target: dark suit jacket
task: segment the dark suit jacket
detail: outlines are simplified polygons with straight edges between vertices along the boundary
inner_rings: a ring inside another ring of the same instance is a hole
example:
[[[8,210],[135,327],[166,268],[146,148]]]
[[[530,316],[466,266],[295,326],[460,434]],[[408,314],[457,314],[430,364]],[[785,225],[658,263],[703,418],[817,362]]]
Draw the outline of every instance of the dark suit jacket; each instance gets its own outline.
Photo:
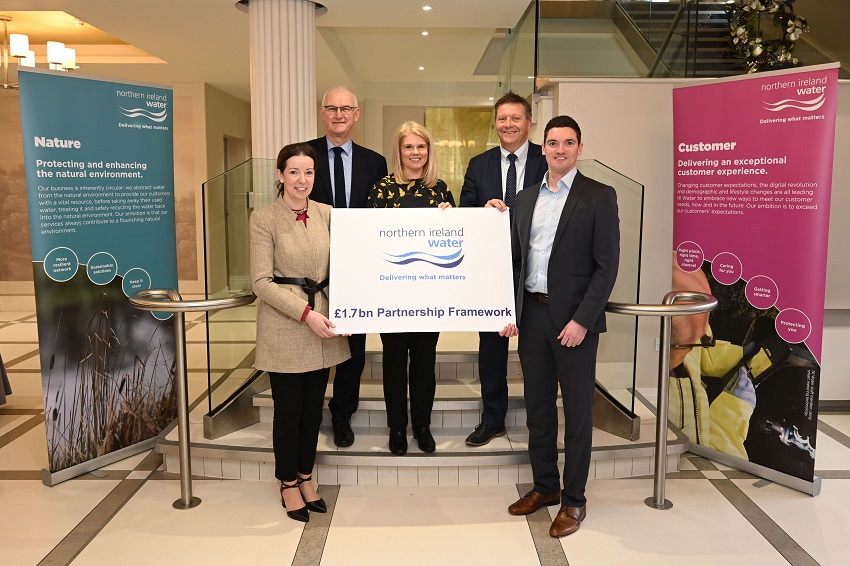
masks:
[[[578,171],[568,196],[554,238],[548,269],[548,289],[550,313],[556,328],[563,328],[570,320],[574,320],[595,334],[606,331],[605,307],[616,280],[619,262],[619,223],[615,189],[586,177]],[[518,193],[512,236],[512,250],[518,327],[521,318],[531,224],[539,187],[535,185]]]
[[[460,206],[483,206],[490,200],[495,198],[503,199],[503,192],[500,148],[498,146],[470,159],[465,176],[460,199]],[[524,178],[518,188],[526,187],[541,182],[547,169],[547,165],[539,145],[530,142],[525,167]]]
[[[349,208],[366,208],[368,195],[375,184],[388,174],[387,163],[384,157],[371,149],[352,143],[352,169],[351,192],[349,203]],[[333,206],[333,190],[326,137],[325,136],[307,142],[317,151],[316,177],[310,199]]]

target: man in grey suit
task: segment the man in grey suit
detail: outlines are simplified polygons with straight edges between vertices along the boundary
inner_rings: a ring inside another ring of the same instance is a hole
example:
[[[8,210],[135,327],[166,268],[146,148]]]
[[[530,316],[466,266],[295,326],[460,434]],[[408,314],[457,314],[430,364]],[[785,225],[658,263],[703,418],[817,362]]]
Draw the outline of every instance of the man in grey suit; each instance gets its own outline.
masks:
[[[339,208],[366,208],[368,195],[374,185],[388,174],[386,159],[376,152],[354,143],[352,139],[352,130],[360,115],[357,99],[353,92],[341,85],[330,89],[324,94],[320,111],[327,135],[307,142],[317,151],[318,159],[316,165],[314,186],[310,199]],[[354,433],[350,425],[350,420],[358,405],[361,374],[365,364],[365,334],[349,336],[351,358],[347,361],[337,365],[333,383],[333,395],[329,403],[331,413],[335,445],[342,447],[352,446],[354,440]]]
[[[460,198],[460,206],[485,206],[491,199],[501,199],[513,210],[517,192],[524,187],[540,183],[546,170],[546,162],[542,155],[540,146],[528,141],[532,115],[529,101],[513,92],[508,92],[495,103],[495,123],[500,145],[472,158],[467,168]],[[479,375],[483,405],[481,420],[466,440],[466,444],[472,446],[486,445],[494,438],[506,434],[504,423],[508,405],[507,371],[508,339],[495,332],[480,332],[479,337]]]
[[[519,333],[518,351],[525,381],[524,388],[529,436],[529,452],[534,482],[533,489],[508,508],[509,514],[527,515],[545,506],[561,504],[560,509],[548,533],[555,538],[575,533],[586,515],[585,488],[590,464],[592,437],[592,407],[594,394],[596,357],[600,333],[606,330],[605,307],[615,282],[619,263],[619,224],[615,189],[586,177],[576,170],[577,157],[582,154],[581,131],[575,120],[567,116],[556,116],[545,126],[543,152],[549,168],[541,184],[524,189],[517,197],[512,243],[517,320],[518,327],[508,326],[500,334],[507,336]],[[561,390],[565,420],[565,459],[562,490],[557,463],[557,400],[558,386]],[[505,210],[504,203],[493,201],[489,205]]]

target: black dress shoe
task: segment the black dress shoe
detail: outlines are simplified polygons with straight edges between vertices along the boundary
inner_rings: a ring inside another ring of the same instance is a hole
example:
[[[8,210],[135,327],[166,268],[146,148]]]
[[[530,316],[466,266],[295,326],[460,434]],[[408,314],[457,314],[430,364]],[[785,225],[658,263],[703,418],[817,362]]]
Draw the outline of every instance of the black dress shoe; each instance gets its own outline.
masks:
[[[287,510],[286,513],[289,518],[298,521],[306,523],[309,522],[309,514],[308,505],[305,504],[305,506],[295,510]],[[291,485],[284,485],[281,481],[280,485],[281,503],[286,510],[286,505],[283,496],[283,491],[286,489],[298,488],[297,480],[296,483]]]
[[[309,501],[304,498],[305,504],[307,509],[312,512],[325,513],[327,512],[327,507],[326,503],[322,497],[317,500]],[[311,480],[311,475],[306,477],[298,477],[295,484],[299,486],[303,483],[307,482]],[[300,486],[299,489],[300,492]],[[303,498],[303,492],[302,495]]]
[[[494,438],[503,436],[506,434],[506,430],[504,426],[496,426],[485,423],[480,423],[470,435],[466,439],[465,443],[470,446],[482,446],[487,444]]]
[[[390,450],[393,454],[398,456],[405,455],[407,451],[408,445],[405,429],[396,431],[390,430],[389,443]]]
[[[422,452],[431,453],[435,451],[436,447],[436,443],[432,435],[428,426],[423,427],[413,427],[413,435],[415,439],[417,439],[419,448]]]
[[[332,425],[334,436],[334,444],[339,447],[350,447],[354,442],[355,436],[350,424],[349,419],[341,420],[343,419],[332,419]]]

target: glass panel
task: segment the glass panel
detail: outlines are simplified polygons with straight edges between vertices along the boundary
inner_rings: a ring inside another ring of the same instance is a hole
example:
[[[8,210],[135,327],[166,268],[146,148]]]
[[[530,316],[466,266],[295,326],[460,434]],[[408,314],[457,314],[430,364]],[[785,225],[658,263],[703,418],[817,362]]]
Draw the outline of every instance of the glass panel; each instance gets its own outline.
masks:
[[[276,196],[274,159],[254,159],[238,166],[224,174],[210,180],[203,185],[203,198],[205,225],[205,238],[206,298],[228,297],[250,287],[249,258],[249,217],[253,209],[273,201]],[[253,369],[256,323],[256,306],[252,304],[238,308],[209,312],[206,318],[206,352],[208,364],[209,411],[213,412],[255,373]]]
[[[643,203],[643,186],[594,160],[583,160],[578,162],[578,169],[585,175],[615,188],[617,194],[620,223],[620,262],[617,280],[610,299],[614,302],[638,303]],[[607,318],[607,332],[601,335],[597,363],[597,383],[603,387],[626,408],[634,412],[635,365],[636,355],[637,317],[608,313]]]
[[[613,21],[609,19],[585,18],[558,18],[548,17],[541,19],[538,25],[538,34],[537,75],[541,77],[595,77],[599,76],[638,77],[642,74],[632,61],[631,48],[623,45],[622,37]]]
[[[530,96],[535,91],[536,44],[537,28],[537,1],[532,1],[515,27],[506,32],[500,67],[498,86],[495,93],[496,99],[511,90],[524,97]]]

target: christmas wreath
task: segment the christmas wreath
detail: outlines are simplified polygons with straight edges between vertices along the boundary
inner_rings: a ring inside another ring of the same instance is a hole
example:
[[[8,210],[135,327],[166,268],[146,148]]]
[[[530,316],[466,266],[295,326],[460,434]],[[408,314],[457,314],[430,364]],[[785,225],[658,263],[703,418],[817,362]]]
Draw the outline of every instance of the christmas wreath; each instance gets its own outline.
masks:
[[[746,64],[749,73],[795,66],[799,65],[799,60],[792,55],[796,42],[804,31],[808,31],[808,22],[793,11],[794,0],[735,0],[729,7],[730,32],[732,47],[737,57],[746,59]],[[764,16],[772,17],[773,25],[781,30],[781,36],[777,39],[767,39],[763,38],[762,21]]]

